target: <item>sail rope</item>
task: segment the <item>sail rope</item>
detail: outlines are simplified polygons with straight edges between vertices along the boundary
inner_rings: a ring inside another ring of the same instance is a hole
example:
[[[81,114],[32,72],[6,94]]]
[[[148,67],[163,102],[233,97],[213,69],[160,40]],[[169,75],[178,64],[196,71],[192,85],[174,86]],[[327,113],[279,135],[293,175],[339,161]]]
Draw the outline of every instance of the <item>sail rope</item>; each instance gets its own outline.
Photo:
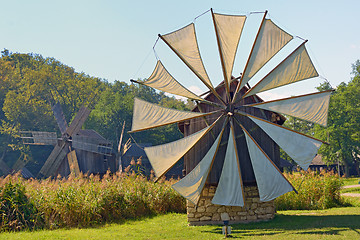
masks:
[[[132,79],[136,79],[135,78],[138,74],[144,65],[145,63],[148,59],[150,55],[153,50],[154,49],[151,49],[148,54],[147,54],[145,58],[136,72],[133,76]]]
[[[200,17],[204,15],[210,11],[212,10],[210,9],[208,10],[194,18],[193,20],[194,24],[196,20]]]

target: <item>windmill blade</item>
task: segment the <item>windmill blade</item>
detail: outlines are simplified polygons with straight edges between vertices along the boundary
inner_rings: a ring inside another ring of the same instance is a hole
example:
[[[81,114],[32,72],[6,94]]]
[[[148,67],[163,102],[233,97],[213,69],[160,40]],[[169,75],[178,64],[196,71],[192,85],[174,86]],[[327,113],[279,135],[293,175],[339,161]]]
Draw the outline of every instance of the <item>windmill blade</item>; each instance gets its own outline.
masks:
[[[257,35],[249,57],[244,70],[242,77],[238,86],[235,94],[241,89],[245,86],[248,81],[274,56],[289,42],[294,38],[289,34],[280,28],[269,19],[265,19],[267,12],[265,12],[261,26]],[[235,100],[236,94],[234,99]]]
[[[212,165],[216,156],[225,127],[223,129],[209,150],[196,167],[188,174],[182,179],[176,183],[172,185],[172,188],[188,200],[194,204],[197,205],[199,201],[201,193],[203,189],[210,171]]]
[[[210,115],[220,111],[217,111],[206,113],[189,112],[171,109],[170,109],[135,98],[134,105],[133,116],[132,129],[129,133],[145,130],[162,126],[187,120],[195,118]]]
[[[158,35],[174,52],[185,64],[213,93],[223,104],[225,104],[223,100],[215,90],[209,78],[204,66],[199,50],[195,31],[195,27],[194,22],[180,29],[165,35]]]
[[[41,177],[46,177],[53,176],[56,172],[67,154],[67,150],[70,144],[66,142],[62,142],[61,145],[56,145],[44,164],[39,173],[40,178]]]
[[[244,197],[245,197],[242,180],[238,153],[236,145],[235,134],[232,120],[231,118],[230,125],[230,130],[228,142],[224,162],[223,167],[217,188],[214,196],[212,200],[212,204],[231,206],[244,206],[245,201]]]
[[[111,156],[112,152],[112,145],[111,143],[107,141],[99,142],[99,139],[90,137],[89,136],[73,135],[72,138],[72,146],[73,148],[81,150],[100,154],[108,156]]]
[[[307,170],[313,159],[317,153],[323,141],[314,138],[297,132],[279,125],[275,124],[254,116],[246,115],[253,121],[279,145],[302,169]]]
[[[176,141],[161,145],[154,146],[150,147],[145,147],[144,150],[152,166],[156,176],[158,180],[191,149],[198,141],[212,129],[221,117],[221,115],[213,124],[195,133],[183,138]]]
[[[195,100],[201,101],[205,101],[205,100],[190,91],[178,82],[165,68],[160,60],[158,60],[155,68],[153,72],[149,78],[148,77],[146,81],[141,82],[133,80],[130,81],[134,82],[151,87],[158,90],[184,97]]]
[[[52,106],[52,110],[57,123],[59,127],[61,133],[63,134],[65,133],[68,126],[66,121],[61,107],[59,102],[58,102]]]
[[[25,144],[32,145],[56,145],[57,143],[57,136],[55,132],[49,132],[29,131],[22,131],[20,132],[21,136],[21,139],[23,139],[23,143]]]
[[[214,13],[212,9],[211,10],[217,40],[220,58],[222,66],[225,85],[226,87],[228,96],[230,92],[230,84],[234,61],[240,38],[246,18],[246,16],[226,15]]]
[[[78,133],[80,130],[82,126],[88,117],[91,111],[90,109],[84,106],[82,106],[68,128],[67,127],[66,133],[70,136],[71,136]]]
[[[282,174],[273,162],[249,133],[241,124],[239,124],[245,133],[245,136],[251,161],[253,168],[259,192],[260,200],[262,202],[270,201],[288,192],[295,191],[295,189],[290,183]]]
[[[180,29],[175,31],[168,34],[162,35],[159,34],[159,36],[179,57],[194,73],[208,88],[214,88],[209,78],[200,55],[196,36],[194,23],[192,23]]]
[[[75,150],[71,150],[67,155],[68,162],[71,174],[75,175],[76,177],[80,175],[80,170]]]
[[[303,80],[319,76],[311,60],[305,47],[306,40],[295,50],[269,73],[246,93],[243,98],[262,92],[282,86],[286,85]]]
[[[21,154],[20,156],[14,164],[12,168],[13,170],[17,171],[23,169],[26,165],[30,159],[28,158],[26,154],[22,153]]]
[[[255,107],[262,109],[280,113],[285,114],[318,124],[325,126],[327,125],[327,120],[329,104],[331,94],[334,90],[325,91],[309,94],[287,98],[264,102],[246,105],[243,106]]]

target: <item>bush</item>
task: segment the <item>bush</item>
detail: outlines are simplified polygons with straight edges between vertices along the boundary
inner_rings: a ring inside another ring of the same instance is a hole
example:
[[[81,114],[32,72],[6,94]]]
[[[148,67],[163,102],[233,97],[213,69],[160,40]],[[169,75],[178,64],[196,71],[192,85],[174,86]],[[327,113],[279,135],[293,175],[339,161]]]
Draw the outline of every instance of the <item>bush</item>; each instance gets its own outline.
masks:
[[[284,175],[297,190],[298,194],[291,192],[284,194],[275,200],[276,210],[307,210],[324,209],[339,206],[344,206],[346,204],[340,195],[340,190],[342,182],[336,173],[323,171],[319,172],[310,171],[304,172],[297,173],[285,173]]]
[[[0,221],[0,231],[7,231],[12,230],[14,231],[26,229],[32,229],[44,226],[43,225],[43,220],[41,214],[39,214],[34,204],[30,202],[28,198],[25,194],[25,188],[21,182],[18,182],[14,184],[10,182],[6,182],[0,189],[0,212],[1,216]]]

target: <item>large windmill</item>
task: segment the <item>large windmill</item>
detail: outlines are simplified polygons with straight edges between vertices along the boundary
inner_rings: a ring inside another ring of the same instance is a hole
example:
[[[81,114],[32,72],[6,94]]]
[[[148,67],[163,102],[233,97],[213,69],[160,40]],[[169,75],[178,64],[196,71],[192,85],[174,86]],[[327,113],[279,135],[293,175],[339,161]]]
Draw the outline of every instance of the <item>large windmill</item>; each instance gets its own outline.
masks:
[[[247,61],[239,77],[232,77],[232,73],[235,57],[240,39],[248,37],[241,35],[248,16],[236,15],[225,15],[211,11],[223,73],[223,82],[215,88],[209,78],[201,58],[196,36],[194,23],[159,37],[199,79],[209,89],[209,93],[203,98],[190,91],[178,82],[165,68],[159,59],[155,69],[147,80],[138,83],[166,92],[191,99],[196,102],[196,107],[191,113],[166,108],[135,98],[131,133],[179,122],[183,129],[185,137],[179,140],[162,145],[144,148],[158,179],[162,176],[183,157],[185,157],[186,176],[172,187],[194,205],[198,205],[205,183],[216,184],[216,192],[211,200],[212,204],[230,206],[245,206],[244,186],[256,183],[261,202],[266,202],[295,189],[282,174],[277,165],[279,158],[279,146],[301,167],[306,170],[323,142],[319,140],[282,126],[284,119],[283,114],[321,125],[326,126],[329,102],[331,91],[319,92],[298,96],[268,101],[264,101],[256,94],[300,81],[319,76],[305,48],[306,41],[303,41],[284,57],[279,55],[282,59],[250,88],[249,83],[266,64],[293,40],[292,36],[273,23],[264,13]]]
[[[25,144],[38,145],[54,145],[54,148],[39,172],[39,177],[46,177],[59,175],[67,175],[67,173],[72,172],[77,175],[81,172],[92,172],[93,169],[99,170],[100,168],[104,173],[110,168],[115,172],[115,159],[112,167],[107,158],[113,157],[112,148],[112,144],[107,140],[93,130],[81,130],[82,126],[88,117],[91,111],[89,107],[83,106],[81,107],[69,127],[66,121],[59,102],[58,102],[52,106],[53,113],[61,133],[61,137],[57,139],[57,134],[54,132],[22,131],[24,142]]]

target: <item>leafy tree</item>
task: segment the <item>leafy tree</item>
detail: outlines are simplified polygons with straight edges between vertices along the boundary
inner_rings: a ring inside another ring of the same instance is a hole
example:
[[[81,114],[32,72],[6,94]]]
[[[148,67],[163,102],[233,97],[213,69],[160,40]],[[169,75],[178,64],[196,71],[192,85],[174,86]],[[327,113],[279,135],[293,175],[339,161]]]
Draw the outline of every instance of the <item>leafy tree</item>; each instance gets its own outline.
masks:
[[[322,154],[324,160],[328,163],[336,163],[338,160],[344,165],[346,176],[349,176],[350,172],[350,168],[354,165],[358,174],[360,174],[359,169],[360,140],[360,101],[359,103],[360,95],[360,61],[358,60],[353,66],[353,74],[354,76],[348,84],[342,82],[333,94],[330,101],[328,120],[328,125],[326,129],[320,126],[315,126],[315,136],[324,140],[328,141],[331,145],[323,145],[320,149],[319,153]]]
[[[182,110],[188,109],[187,105],[183,102],[172,97],[168,97],[162,92],[158,93],[153,89],[147,86],[131,84],[129,85],[124,82],[115,81],[114,84],[110,84],[106,90],[101,95],[86,124],[86,128],[94,129],[114,143],[118,142],[123,123],[125,122],[125,131],[124,140],[131,137],[126,133],[131,130],[132,116],[134,99],[135,97],[170,108]],[[153,144],[159,144],[165,142],[176,140],[182,136],[178,129],[176,124],[165,126],[157,129],[140,132],[132,134],[138,143],[150,142]]]

